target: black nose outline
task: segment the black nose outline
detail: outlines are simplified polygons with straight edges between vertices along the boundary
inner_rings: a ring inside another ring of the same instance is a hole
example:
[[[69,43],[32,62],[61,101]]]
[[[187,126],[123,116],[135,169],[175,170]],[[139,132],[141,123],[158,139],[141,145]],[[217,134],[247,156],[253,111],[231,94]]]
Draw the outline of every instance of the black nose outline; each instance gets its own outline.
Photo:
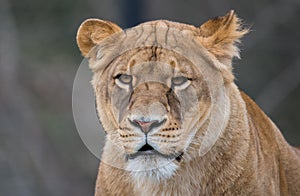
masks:
[[[136,127],[140,128],[140,129],[143,133],[148,134],[153,128],[158,127],[165,123],[166,121],[166,119],[164,119],[160,121],[156,120],[150,121],[132,120],[128,119],[131,124]],[[152,123],[148,126],[141,126],[142,123]]]

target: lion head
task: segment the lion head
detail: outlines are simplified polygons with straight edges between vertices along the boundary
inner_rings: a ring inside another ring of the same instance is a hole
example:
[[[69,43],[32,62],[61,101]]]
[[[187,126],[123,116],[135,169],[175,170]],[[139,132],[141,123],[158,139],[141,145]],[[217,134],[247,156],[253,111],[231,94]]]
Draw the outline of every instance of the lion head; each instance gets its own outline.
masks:
[[[98,113],[102,124],[107,134],[107,139],[103,159],[107,158],[108,162],[118,162],[118,166],[130,171],[136,177],[142,177],[159,179],[171,177],[183,161],[198,155],[200,146],[211,124],[211,129],[215,131],[223,125],[219,124],[226,108],[223,108],[226,94],[226,85],[230,85],[234,79],[231,70],[231,62],[233,57],[238,56],[238,50],[235,44],[248,31],[241,28],[239,19],[231,12],[225,16],[213,19],[198,27],[167,21],[152,21],[127,30],[123,30],[113,23],[96,19],[89,19],[80,26],[77,37],[78,45],[83,55],[88,58],[90,67],[94,74],[92,82],[95,93]],[[219,123],[213,123],[212,114]],[[212,142],[214,138],[210,136],[208,141]]]

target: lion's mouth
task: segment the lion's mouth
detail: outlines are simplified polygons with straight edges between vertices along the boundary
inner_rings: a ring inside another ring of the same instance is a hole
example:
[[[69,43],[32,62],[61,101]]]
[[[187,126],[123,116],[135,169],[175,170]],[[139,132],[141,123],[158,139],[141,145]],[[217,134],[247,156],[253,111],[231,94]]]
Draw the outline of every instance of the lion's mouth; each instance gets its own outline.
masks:
[[[163,155],[156,150],[150,145],[147,143],[139,149],[136,153],[130,154],[128,156],[129,159],[134,159],[139,156],[143,156],[144,155],[148,156]]]
[[[163,154],[156,150],[150,145],[147,142],[145,145],[140,148],[137,152],[132,154],[128,154],[127,157],[129,159],[134,159],[141,156],[160,156],[170,160],[172,159],[176,159],[179,163],[181,161],[183,154],[183,152],[171,154],[172,155],[167,155]]]
[[[139,149],[138,152],[147,152],[145,153],[150,152],[154,151],[154,148],[150,145],[147,143]]]

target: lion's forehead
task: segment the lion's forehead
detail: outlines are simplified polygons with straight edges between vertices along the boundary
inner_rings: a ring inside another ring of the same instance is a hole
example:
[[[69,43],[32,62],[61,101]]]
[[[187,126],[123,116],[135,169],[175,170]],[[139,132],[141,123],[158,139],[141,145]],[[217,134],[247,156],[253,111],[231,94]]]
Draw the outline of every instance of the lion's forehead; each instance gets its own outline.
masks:
[[[163,77],[165,75],[173,75],[179,73],[184,73],[188,75],[195,74],[195,66],[188,59],[177,53],[173,51],[167,49],[156,47],[144,47],[146,48],[141,48],[128,51],[117,58],[114,64],[115,67],[114,72],[125,72],[129,71],[133,74],[147,74],[147,73],[152,75],[152,77],[157,76]]]

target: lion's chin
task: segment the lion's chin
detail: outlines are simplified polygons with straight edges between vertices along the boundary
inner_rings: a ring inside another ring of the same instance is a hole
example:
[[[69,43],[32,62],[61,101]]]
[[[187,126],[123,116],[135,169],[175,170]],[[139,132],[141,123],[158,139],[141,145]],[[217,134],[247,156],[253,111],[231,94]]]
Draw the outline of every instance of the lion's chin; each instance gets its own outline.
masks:
[[[141,185],[145,183],[151,182],[155,183],[165,179],[171,178],[175,173],[178,167],[175,162],[174,159],[170,158],[162,157],[163,156],[152,154],[154,155],[139,155],[137,156],[133,159],[128,159],[126,170],[130,171],[132,177],[136,183],[140,184]]]

